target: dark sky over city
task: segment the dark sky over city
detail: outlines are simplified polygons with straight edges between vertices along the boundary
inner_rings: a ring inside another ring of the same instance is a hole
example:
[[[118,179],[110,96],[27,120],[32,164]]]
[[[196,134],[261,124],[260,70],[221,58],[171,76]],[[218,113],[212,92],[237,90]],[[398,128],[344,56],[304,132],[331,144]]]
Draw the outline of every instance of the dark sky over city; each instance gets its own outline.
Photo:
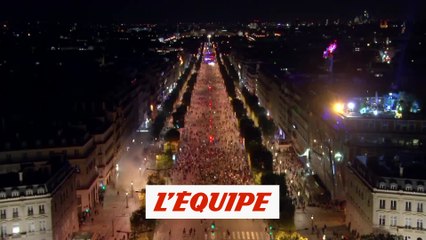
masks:
[[[421,17],[426,5],[426,1],[418,0],[409,0],[405,1],[397,0],[321,0],[302,0],[296,1],[274,0],[217,0],[213,1],[201,0],[157,0],[153,1],[139,0],[46,0],[39,1],[28,0],[11,0],[2,3],[0,10],[0,19],[37,19],[48,20],[55,19],[59,20],[117,22],[117,21],[134,22],[216,21],[225,21],[229,22],[248,21],[255,19],[270,21],[290,20],[295,18],[308,19],[334,17],[352,17],[360,14],[365,8],[374,17],[396,17],[413,19]]]

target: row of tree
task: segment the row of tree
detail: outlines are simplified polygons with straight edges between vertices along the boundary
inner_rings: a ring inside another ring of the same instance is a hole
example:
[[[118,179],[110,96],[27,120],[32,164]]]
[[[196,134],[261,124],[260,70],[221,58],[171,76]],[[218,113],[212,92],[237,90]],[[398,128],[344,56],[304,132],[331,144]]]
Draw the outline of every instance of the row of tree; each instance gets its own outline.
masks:
[[[172,115],[174,128],[169,130],[165,135],[164,140],[167,142],[174,141],[178,141],[180,138],[180,133],[177,129],[185,127],[185,116],[189,107],[191,103],[192,92],[194,88],[197,78],[199,68],[200,69],[202,58],[202,53],[195,65],[196,72],[192,74],[186,85],[186,90],[182,97],[181,101],[182,103],[177,107],[175,111]]]
[[[172,91],[167,97],[163,104],[162,109],[163,110],[159,111],[152,125],[151,126],[151,134],[153,138],[158,138],[165,124],[166,119],[169,117],[173,110],[174,105],[178,99],[179,95],[180,92],[183,86],[185,81],[188,77],[194,65],[196,59],[192,59],[190,63],[188,68],[186,68],[184,72],[176,82],[176,86]]]
[[[219,68],[225,82],[226,91],[231,99],[231,103],[236,116],[239,121],[240,135],[244,138],[246,150],[250,159],[250,164],[255,182],[259,184],[270,185],[279,185],[280,189],[280,219],[270,221],[270,228],[275,230],[280,229],[285,229],[290,230],[294,229],[294,217],[295,207],[293,206],[291,198],[289,198],[284,174],[278,175],[273,173],[273,158],[272,154],[262,143],[262,134],[270,134],[269,129],[264,127],[262,132],[247,115],[247,110],[241,100],[237,98],[236,94],[235,85],[238,86],[239,82],[238,76],[233,68],[230,64],[226,65],[222,62],[221,58],[218,58]],[[258,111],[258,116],[262,116],[261,112],[265,110],[258,105],[256,99],[256,105],[259,107],[253,107],[254,111]],[[246,99],[246,102],[250,105],[254,98],[250,96],[250,100]]]
[[[243,95],[245,102],[248,106],[250,111],[253,112],[264,137],[270,137],[274,135],[277,130],[277,128],[272,119],[268,117],[266,109],[259,105],[259,101],[258,97],[254,94],[250,93],[246,87],[241,86],[241,94]],[[229,75],[234,80],[235,84],[239,84],[239,78],[237,73],[233,65],[229,61],[228,57],[225,56],[223,62],[225,66],[228,71]]]
[[[259,173],[260,172],[272,172],[272,155],[266,148],[262,143],[262,134],[259,128],[255,126],[254,122],[247,116],[247,111],[242,101],[237,98],[235,88],[235,82],[238,82],[238,79],[233,79],[236,77],[235,74],[229,74],[221,59],[222,58],[218,58],[219,68],[225,83],[226,90],[228,95],[231,99],[231,104],[237,118],[239,122],[240,136],[244,139],[244,143],[250,159],[250,163],[252,171]]]
[[[195,59],[192,60],[189,66],[177,81],[177,84],[164,103],[162,111],[160,111],[151,127],[151,133],[153,137],[158,138],[167,118],[173,110],[174,105],[178,99],[180,92],[194,65],[197,70],[200,68],[202,58],[201,55],[195,63]],[[152,239],[156,225],[156,221],[152,219],[146,219],[145,215],[146,209],[144,203],[140,209],[132,213],[130,220],[131,226],[131,230],[134,235],[132,237],[136,238],[144,236],[148,239]],[[187,88],[182,97],[182,103],[172,115],[174,124],[178,128],[184,126],[184,116],[189,105],[190,105],[192,92],[197,76],[194,72],[187,83]],[[147,184],[157,184],[161,185],[165,184],[165,179],[159,171],[149,175]],[[180,133],[175,127],[166,133],[164,138],[166,142],[177,141],[180,139]],[[171,158],[171,153],[169,151],[159,156],[162,158],[167,158],[160,161],[162,162],[170,162]]]
[[[182,97],[182,104],[177,107],[175,112],[172,114],[173,120],[173,124],[175,128],[180,129],[178,128],[183,128],[185,125],[185,116],[191,102],[192,93],[197,77],[197,73],[194,73],[188,81],[186,90]]]

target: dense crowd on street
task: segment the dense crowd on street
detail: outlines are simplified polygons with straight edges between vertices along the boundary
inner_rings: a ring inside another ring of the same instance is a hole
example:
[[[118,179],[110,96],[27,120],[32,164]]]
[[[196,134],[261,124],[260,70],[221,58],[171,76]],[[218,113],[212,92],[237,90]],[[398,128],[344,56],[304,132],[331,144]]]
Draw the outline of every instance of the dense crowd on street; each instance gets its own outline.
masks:
[[[181,133],[180,149],[173,173],[173,182],[176,184],[248,184],[252,181],[244,149],[241,142],[238,129],[237,120],[235,116],[225,89],[223,80],[218,69],[207,64],[202,64],[198,78],[193,90],[191,104],[185,119],[185,127]]]

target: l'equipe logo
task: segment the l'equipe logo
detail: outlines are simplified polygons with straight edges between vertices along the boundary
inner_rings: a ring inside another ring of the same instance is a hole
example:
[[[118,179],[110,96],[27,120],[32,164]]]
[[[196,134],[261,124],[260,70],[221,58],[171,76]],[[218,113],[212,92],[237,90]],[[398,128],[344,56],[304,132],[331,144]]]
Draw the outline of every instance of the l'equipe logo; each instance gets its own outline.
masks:
[[[146,185],[146,218],[149,219],[279,219],[279,185]]]

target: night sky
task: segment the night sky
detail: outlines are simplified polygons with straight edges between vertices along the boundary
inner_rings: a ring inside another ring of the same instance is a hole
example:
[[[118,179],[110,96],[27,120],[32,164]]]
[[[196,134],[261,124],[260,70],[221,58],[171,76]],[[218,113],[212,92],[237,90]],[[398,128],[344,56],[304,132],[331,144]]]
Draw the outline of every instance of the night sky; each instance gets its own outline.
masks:
[[[343,17],[351,17],[358,15],[365,9],[369,11],[370,15],[378,17],[393,17],[414,19],[424,17],[420,15],[425,11],[426,1],[422,0],[355,0],[299,0],[295,1],[281,0],[218,0],[214,1],[200,0],[155,0],[151,1],[141,0],[20,0],[9,0],[2,3],[0,9],[0,20],[25,20],[29,19],[52,20],[90,21],[95,22],[134,22],[138,23],[149,22],[196,22],[219,21],[234,22],[255,20],[276,21],[291,20],[296,18],[305,19]]]

